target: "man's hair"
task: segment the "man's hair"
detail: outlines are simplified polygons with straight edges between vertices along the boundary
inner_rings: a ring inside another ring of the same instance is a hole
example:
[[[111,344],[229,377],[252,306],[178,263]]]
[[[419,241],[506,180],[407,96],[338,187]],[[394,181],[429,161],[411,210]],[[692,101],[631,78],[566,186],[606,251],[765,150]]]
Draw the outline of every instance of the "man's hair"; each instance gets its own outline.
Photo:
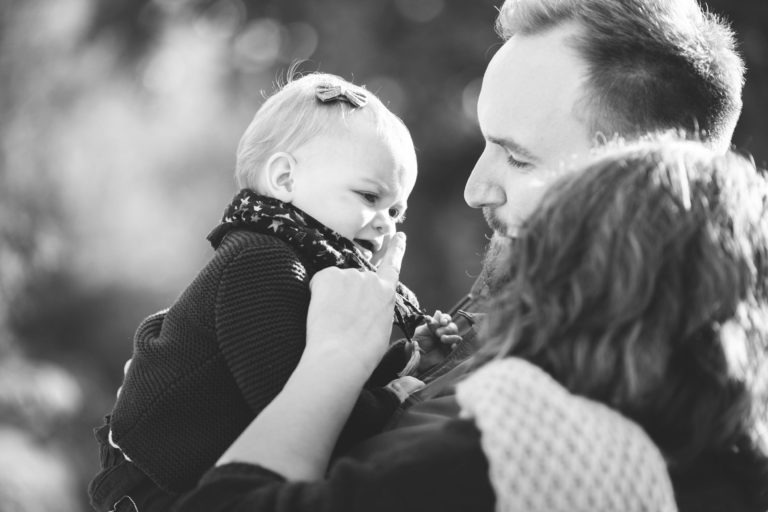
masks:
[[[744,459],[759,453],[763,491],[768,472],[768,459],[760,447],[760,429],[765,427],[768,344],[768,183],[747,160],[730,153],[723,155],[696,142],[641,142],[603,158],[557,181],[521,229],[514,256],[509,259],[512,278],[491,304],[488,341],[479,358],[516,356],[535,363],[574,393],[605,403],[640,424],[658,445],[669,462],[673,475],[721,457],[740,468]]]
[[[241,138],[237,151],[235,178],[238,187],[251,189],[258,192],[257,185],[264,165],[271,155],[277,152],[291,152],[321,133],[336,133],[341,135],[346,128],[346,121],[352,116],[365,116],[371,121],[382,138],[395,146],[406,148],[405,154],[412,155],[415,166],[415,153],[409,131],[400,119],[388,109],[374,94],[335,75],[324,73],[313,73],[300,76],[292,68],[289,72],[285,84],[277,87],[275,91],[260,107]],[[320,102],[316,96],[318,86],[342,87],[365,95],[367,102],[363,107],[355,107],[346,101]]]
[[[703,10],[695,0],[506,0],[497,19],[497,31],[505,40],[516,34],[533,35],[565,23],[576,23],[581,29],[571,42],[586,62],[589,70],[582,105],[590,121],[590,127],[595,134],[601,133],[609,139],[615,134],[629,138],[640,134],[681,128],[723,151],[728,148],[742,106],[741,95],[744,79],[744,65],[735,48],[734,34],[727,24],[715,15]]]

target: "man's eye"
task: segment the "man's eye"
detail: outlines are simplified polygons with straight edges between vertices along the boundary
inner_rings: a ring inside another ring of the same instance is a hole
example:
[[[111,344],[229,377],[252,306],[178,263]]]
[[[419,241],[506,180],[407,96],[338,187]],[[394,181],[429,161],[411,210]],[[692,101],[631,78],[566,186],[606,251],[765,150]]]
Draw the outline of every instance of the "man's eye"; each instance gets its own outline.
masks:
[[[531,166],[531,164],[527,162],[521,161],[515,158],[513,154],[508,154],[507,159],[508,163],[513,167],[520,169],[529,169]]]

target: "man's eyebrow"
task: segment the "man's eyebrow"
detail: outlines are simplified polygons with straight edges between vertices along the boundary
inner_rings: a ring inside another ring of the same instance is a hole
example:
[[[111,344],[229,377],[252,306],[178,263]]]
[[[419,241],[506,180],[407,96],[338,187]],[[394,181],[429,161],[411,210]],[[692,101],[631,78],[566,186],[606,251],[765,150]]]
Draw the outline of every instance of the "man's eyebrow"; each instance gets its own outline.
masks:
[[[529,150],[512,139],[492,136],[488,136],[487,140],[494,144],[502,147],[533,162],[538,162],[541,160]]]

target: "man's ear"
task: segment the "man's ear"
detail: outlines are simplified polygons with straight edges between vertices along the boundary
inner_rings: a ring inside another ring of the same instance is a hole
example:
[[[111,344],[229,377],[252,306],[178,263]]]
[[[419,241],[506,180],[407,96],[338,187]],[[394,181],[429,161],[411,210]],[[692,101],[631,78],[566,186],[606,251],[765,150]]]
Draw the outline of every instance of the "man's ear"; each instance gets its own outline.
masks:
[[[293,179],[296,162],[293,156],[284,152],[279,152],[270,156],[265,165],[264,176],[264,183],[265,191],[267,195],[288,203],[292,202],[293,198],[294,184]]]

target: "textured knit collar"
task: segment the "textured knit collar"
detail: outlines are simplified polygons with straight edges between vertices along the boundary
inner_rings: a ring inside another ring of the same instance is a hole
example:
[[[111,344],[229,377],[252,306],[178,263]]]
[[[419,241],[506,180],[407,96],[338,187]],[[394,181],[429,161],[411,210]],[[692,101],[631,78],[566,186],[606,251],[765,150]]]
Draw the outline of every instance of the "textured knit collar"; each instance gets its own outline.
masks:
[[[572,394],[539,367],[519,358],[506,358],[486,364],[457,386],[457,397],[463,416],[473,419],[481,433],[481,444],[489,464],[490,479],[496,495],[496,511],[501,512],[677,512],[674,493],[665,461],[660,451],[640,426],[603,404]]]
[[[274,236],[284,241],[296,249],[299,254],[314,265],[317,270],[332,266],[370,270],[375,270],[374,266],[364,257],[353,242],[334,231],[293,205],[273,198],[259,195],[249,189],[244,189],[237,193],[225,210],[221,223],[209,234],[208,239],[216,249],[226,234],[233,229],[243,229]],[[398,283],[395,308],[395,322],[410,340],[415,328],[423,318],[423,314],[414,295],[402,284]]]

